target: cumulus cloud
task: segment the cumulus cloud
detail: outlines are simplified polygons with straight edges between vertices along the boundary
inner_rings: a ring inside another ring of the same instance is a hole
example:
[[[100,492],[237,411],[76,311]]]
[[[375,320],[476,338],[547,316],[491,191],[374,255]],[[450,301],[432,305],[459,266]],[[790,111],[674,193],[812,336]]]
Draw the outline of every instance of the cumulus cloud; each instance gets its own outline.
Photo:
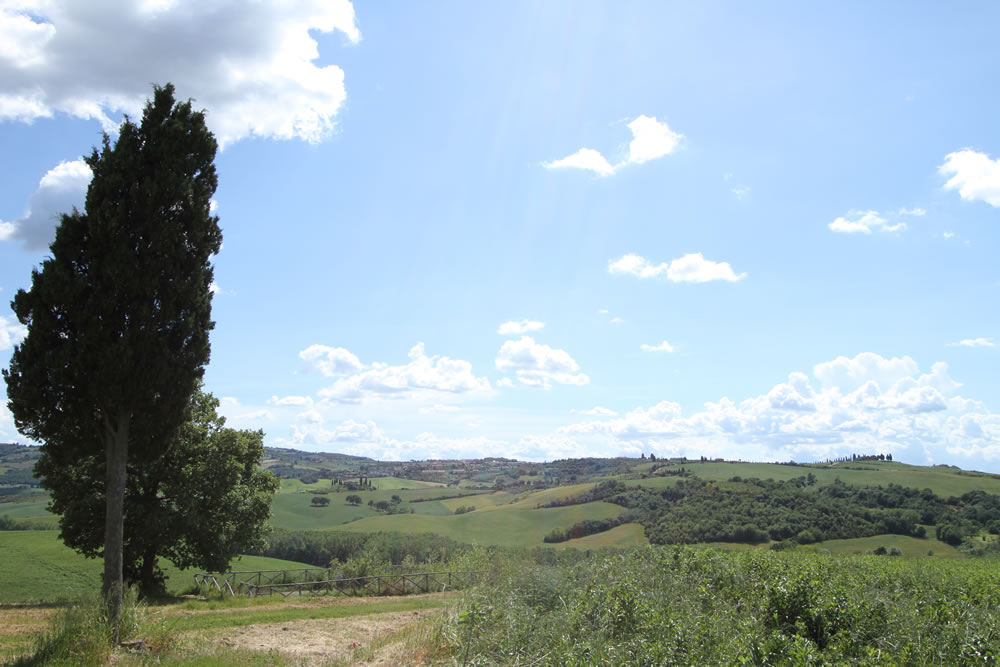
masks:
[[[986,154],[966,148],[946,155],[945,162],[937,168],[941,175],[949,178],[943,188],[947,190],[957,190],[962,199],[970,201],[984,201],[994,207],[1000,207],[1000,159],[992,159]]]
[[[411,460],[480,458],[487,452],[505,451],[507,442],[479,436],[472,438],[448,438],[429,433],[421,433],[410,439],[397,439],[389,436],[373,421],[356,421],[349,419],[328,427],[320,415],[302,415],[299,421],[292,425],[289,437],[276,438],[277,446],[309,450],[332,451],[390,461]]]
[[[566,351],[535,342],[533,338],[525,336],[518,340],[505,342],[498,352],[495,363],[497,369],[503,372],[513,372],[522,384],[550,388],[553,382],[563,384],[584,385],[589,383],[589,377],[581,372],[578,364]]]
[[[827,226],[834,232],[854,234],[855,233],[870,234],[874,231],[881,232],[892,232],[903,231],[907,229],[907,224],[900,222],[893,224],[889,224],[886,218],[882,217],[877,211],[860,211],[852,210],[845,216],[839,217]]]
[[[5,442],[13,442],[17,432],[14,424],[13,417],[6,406],[6,401],[0,402],[0,437]]]
[[[244,428],[255,429],[260,428],[260,422],[271,422],[274,418],[273,412],[265,408],[259,408],[243,405],[236,397],[221,397],[219,401],[219,413],[227,420],[227,426],[240,429]]]
[[[990,460],[1000,459],[1000,415],[985,410],[981,403],[956,394],[961,385],[949,376],[947,365],[939,362],[924,374],[910,357],[887,359],[870,352],[852,358],[843,357],[814,366],[815,386],[806,374],[794,373],[766,393],[737,403],[727,398],[705,404],[704,409],[686,416],[677,402],[665,401],[632,411],[619,418],[583,422],[562,427],[558,432],[568,437],[600,440],[622,449],[628,442],[653,449],[665,455],[705,455],[758,460],[819,459],[864,451],[899,452],[908,450],[920,457],[935,451]]]
[[[498,329],[498,334],[503,335],[520,335],[540,330],[545,326],[543,322],[524,319],[518,321],[510,321],[502,323]]]
[[[654,264],[642,256],[630,253],[616,260],[609,261],[608,272],[614,274],[628,274],[642,279],[659,278],[663,277],[673,282],[697,282],[724,281],[735,282],[746,278],[746,273],[736,274],[728,262],[716,262],[705,259],[701,253],[689,253],[670,262]]]
[[[656,345],[643,344],[639,345],[641,350],[647,352],[666,352],[670,353],[674,351],[674,347],[667,341],[665,340]]]
[[[10,349],[21,341],[27,334],[27,328],[19,323],[14,317],[10,317],[0,316],[0,351]]]
[[[62,162],[50,170],[41,178],[38,188],[28,201],[25,212],[21,217],[9,222],[0,221],[0,240],[22,241],[25,250],[34,251],[45,250],[54,239],[54,231],[59,221],[60,214],[71,212],[74,207],[82,209],[88,185],[92,177],[91,171],[83,159]]]
[[[409,363],[393,366],[379,362],[373,363],[370,367],[337,380],[333,385],[320,390],[319,395],[323,400],[340,403],[358,403],[371,398],[407,398],[421,393],[436,392],[452,394],[480,393],[489,394],[493,391],[488,378],[474,376],[471,365],[468,361],[451,359],[443,356],[427,356],[423,343],[418,343],[409,350]]]
[[[671,130],[666,122],[660,122],[654,117],[641,115],[626,125],[633,134],[626,157],[616,164],[612,165],[605,156],[598,151],[590,148],[582,148],[567,157],[543,163],[546,169],[557,169],[566,168],[587,170],[601,176],[610,176],[622,168],[630,164],[639,164],[668,155],[676,150],[683,136]]]
[[[968,339],[964,339],[957,342],[949,344],[950,346],[973,347],[995,347],[995,344],[992,338],[978,337],[980,338]],[[2,349],[2,344],[0,344],[0,349]]]
[[[0,98],[0,119],[28,122],[60,113],[101,122],[107,130],[115,126],[111,116],[125,112],[135,116],[150,93],[150,82],[173,81],[182,97],[190,97],[209,111],[208,124],[223,145],[251,136],[279,139],[299,138],[311,142],[320,141],[332,130],[335,118],[346,97],[343,70],[335,65],[317,66],[318,44],[313,34],[340,31],[351,43],[361,40],[352,4],[347,0],[295,0],[279,3],[232,0],[200,1],[65,0],[8,0],[0,10],[0,78],[4,83]]]
[[[356,355],[341,347],[336,348],[318,344],[313,344],[299,353],[299,357],[306,362],[307,366],[318,371],[323,375],[330,377],[350,374],[361,370],[362,364]]]
[[[283,397],[273,396],[268,400],[268,404],[280,406],[309,407],[313,405],[313,399],[308,396],[302,396],[291,395]]]
[[[629,150],[626,162],[638,164],[670,154],[676,149],[683,135],[672,131],[666,122],[658,122],[655,117],[641,115],[627,125],[633,134],[633,138],[629,145]]]
[[[615,169],[600,152],[587,148],[582,148],[567,157],[544,163],[542,165],[548,169],[556,169],[567,168],[588,170],[602,176],[608,176],[614,173]]]

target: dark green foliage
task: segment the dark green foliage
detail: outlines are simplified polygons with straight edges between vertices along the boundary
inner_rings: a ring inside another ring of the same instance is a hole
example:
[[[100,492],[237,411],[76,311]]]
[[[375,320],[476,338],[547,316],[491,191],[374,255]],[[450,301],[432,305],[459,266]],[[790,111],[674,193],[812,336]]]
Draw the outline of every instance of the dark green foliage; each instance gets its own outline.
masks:
[[[346,495],[345,501],[348,503],[356,506],[361,504],[362,500],[360,496],[354,494]]]
[[[187,422],[182,426],[170,447],[158,460],[129,464],[125,508],[124,579],[148,594],[159,592],[164,578],[157,559],[165,556],[180,568],[195,567],[209,571],[224,571],[234,557],[263,542],[271,501],[279,483],[272,474],[258,467],[263,456],[263,432],[230,430],[216,412],[219,402],[212,395],[198,391],[190,400]],[[50,458],[43,455],[37,466],[51,481],[51,510],[59,514],[63,540],[69,546],[89,556],[100,555],[103,544],[103,457],[82,457],[74,468],[52,467]]]
[[[324,507],[330,504],[330,499],[326,497],[318,496],[312,497],[311,504],[314,506]]]
[[[768,480],[733,478],[726,487],[696,479],[681,479],[675,486],[660,490],[628,485],[619,481],[604,482],[577,496],[554,501],[547,506],[561,506],[603,500],[629,508],[634,519],[642,523],[651,542],[657,544],[720,542],[760,543],[793,539],[801,545],[825,540],[891,534],[925,537],[925,529],[920,523],[933,524],[946,519],[948,527],[938,526],[939,539],[958,545],[966,535],[987,527],[1000,513],[1000,497],[979,491],[971,492],[957,498],[942,499],[928,490],[920,491],[891,484],[887,487],[855,487],[837,482],[815,489],[804,476],[783,482]],[[554,531],[546,541],[562,541],[554,538],[571,539],[565,531]]]
[[[156,87],[139,125],[126,118],[113,145],[106,134],[101,146],[84,159],[93,173],[83,210],[62,215],[49,256],[32,275],[31,289],[17,291],[12,305],[19,321],[29,329],[26,338],[15,347],[8,371],[4,370],[10,408],[19,432],[44,445],[46,487],[55,491],[61,485],[50,474],[60,470],[89,496],[103,491],[107,509],[88,516],[74,515],[87,533],[103,526],[104,592],[112,605],[112,616],[118,621],[122,590],[123,516],[128,466],[152,465],[164,455],[185,420],[189,401],[209,359],[212,267],[209,260],[221,247],[221,231],[209,207],[218,182],[214,165],[216,141],[190,103],[175,104],[173,86]]]
[[[953,546],[957,546],[962,542],[964,535],[962,529],[958,526],[952,523],[939,525],[936,530],[936,535],[937,539]]]
[[[612,519],[596,520],[585,520],[574,524],[565,530],[556,528],[543,538],[544,543],[558,543],[590,535],[608,531],[620,525],[634,521],[634,517],[631,512],[625,512]]]

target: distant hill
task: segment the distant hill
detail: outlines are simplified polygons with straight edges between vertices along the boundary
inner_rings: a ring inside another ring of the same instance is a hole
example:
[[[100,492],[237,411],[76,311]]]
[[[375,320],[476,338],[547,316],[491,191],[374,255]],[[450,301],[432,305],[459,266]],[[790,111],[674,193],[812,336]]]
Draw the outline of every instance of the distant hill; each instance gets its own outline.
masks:
[[[461,542],[502,545],[587,545],[656,542],[812,543],[835,539],[867,539],[883,534],[945,542],[971,550],[991,548],[1000,529],[1000,475],[963,470],[953,466],[913,466],[879,456],[863,455],[815,463],[756,463],[708,459],[586,458],[537,463],[498,458],[393,462],[343,454],[267,447],[262,466],[283,479],[272,505],[271,525],[285,531],[430,532]],[[0,515],[22,524],[55,526],[56,519],[45,510],[48,496],[31,473],[40,448],[0,443]],[[929,542],[927,551],[942,552]]]

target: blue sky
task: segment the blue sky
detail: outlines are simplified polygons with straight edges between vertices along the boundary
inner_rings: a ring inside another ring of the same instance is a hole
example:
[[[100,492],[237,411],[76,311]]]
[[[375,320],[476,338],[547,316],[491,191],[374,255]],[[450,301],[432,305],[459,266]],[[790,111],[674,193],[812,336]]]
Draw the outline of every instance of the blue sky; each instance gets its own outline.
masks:
[[[1000,126],[996,123],[999,7],[992,3],[843,3],[822,7],[800,3],[528,2],[299,2],[3,0],[0,9],[0,360],[24,334],[6,304],[46,254],[57,212],[81,204],[89,175],[78,159],[164,81],[203,108],[222,145],[216,201],[225,244],[216,260],[215,333],[206,381],[232,426],[264,429],[269,445],[398,459],[503,455],[536,460],[595,455],[676,455],[807,461],[865,452],[890,452],[898,459],[1000,472],[1000,346],[998,235],[1000,220]],[[0,440],[21,441],[6,410],[0,409]]]

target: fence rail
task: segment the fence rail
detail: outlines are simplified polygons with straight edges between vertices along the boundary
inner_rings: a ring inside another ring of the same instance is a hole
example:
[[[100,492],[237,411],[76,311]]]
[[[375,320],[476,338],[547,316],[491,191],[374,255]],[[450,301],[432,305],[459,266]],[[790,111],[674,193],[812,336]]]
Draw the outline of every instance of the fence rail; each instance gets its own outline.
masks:
[[[373,595],[380,596],[438,592],[463,588],[474,584],[483,570],[406,573],[350,578],[329,578],[330,570],[321,568],[311,568],[300,570],[272,570],[233,572],[224,574],[198,573],[194,575],[195,585],[213,588],[233,596],[241,595],[258,596],[279,594],[285,597],[292,595],[333,595],[356,596]],[[309,573],[326,573],[327,579],[310,579]],[[288,578],[300,578],[302,580],[289,582]]]

